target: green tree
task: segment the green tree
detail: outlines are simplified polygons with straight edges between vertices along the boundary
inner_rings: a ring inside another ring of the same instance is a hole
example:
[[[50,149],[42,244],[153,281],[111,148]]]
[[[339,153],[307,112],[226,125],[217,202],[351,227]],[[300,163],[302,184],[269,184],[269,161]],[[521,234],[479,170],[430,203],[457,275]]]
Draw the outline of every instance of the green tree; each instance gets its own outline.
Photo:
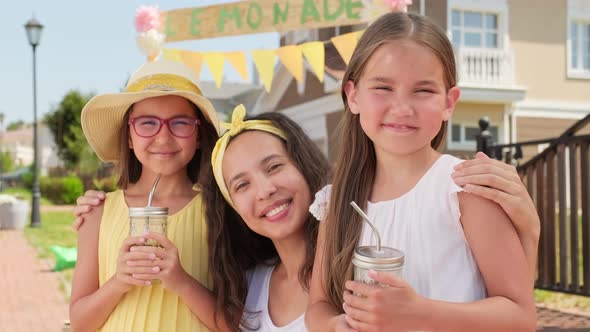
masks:
[[[12,131],[17,130],[25,126],[25,122],[22,120],[18,120],[8,124],[6,128],[6,131]]]
[[[84,106],[92,96],[83,94],[77,91],[73,90],[66,94],[58,106],[47,114],[44,119],[53,135],[58,150],[58,154],[62,159],[66,168],[70,170],[75,170],[78,166],[82,156],[87,157],[88,144],[82,132],[80,116]]]
[[[14,161],[11,156],[11,154],[7,151],[3,151],[1,152],[0,153],[0,168],[2,172],[3,173],[10,172],[16,169],[15,165],[16,166]]]

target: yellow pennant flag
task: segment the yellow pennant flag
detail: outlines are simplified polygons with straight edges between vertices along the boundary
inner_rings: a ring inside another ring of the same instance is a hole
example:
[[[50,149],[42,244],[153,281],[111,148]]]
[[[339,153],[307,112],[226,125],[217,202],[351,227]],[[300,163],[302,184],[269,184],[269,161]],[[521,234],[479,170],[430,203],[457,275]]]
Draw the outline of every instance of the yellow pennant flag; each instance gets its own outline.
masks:
[[[361,30],[355,32],[357,36],[357,40],[361,40],[360,39],[364,33],[365,31],[365,29]]]
[[[203,60],[207,65],[216,83],[217,88],[220,88],[222,83],[224,67],[224,60],[225,58],[223,53],[219,52],[207,52],[203,54]]]
[[[196,75],[198,79],[200,76],[201,71],[202,67],[203,57],[201,53],[189,51],[182,51],[181,53],[181,57],[183,61],[184,64],[192,70]]]
[[[280,48],[276,50],[277,55],[278,55],[280,60],[287,69],[293,76],[297,81],[297,82],[301,82],[303,78],[303,68],[302,47],[299,45],[288,45]]]
[[[316,42],[310,42],[302,44],[302,52],[315,74],[320,82],[323,82],[324,78],[325,62],[325,50],[324,43],[318,41]]]
[[[346,64],[348,65],[353,52],[357,44],[358,40],[358,32],[352,32],[340,36],[332,37],[331,40],[340,55]]]
[[[246,53],[239,51],[229,52],[225,53],[225,57],[238,73],[244,80],[244,81],[248,81],[248,75],[247,66]]]
[[[273,78],[274,71],[274,67],[276,56],[276,50],[253,50],[251,52],[253,59],[255,65],[258,71],[260,78],[264,85],[267,92],[270,92],[271,87]]]
[[[182,56],[181,54],[182,50],[176,49],[163,49],[162,51],[162,55],[163,59],[170,60],[170,61],[183,62]]]

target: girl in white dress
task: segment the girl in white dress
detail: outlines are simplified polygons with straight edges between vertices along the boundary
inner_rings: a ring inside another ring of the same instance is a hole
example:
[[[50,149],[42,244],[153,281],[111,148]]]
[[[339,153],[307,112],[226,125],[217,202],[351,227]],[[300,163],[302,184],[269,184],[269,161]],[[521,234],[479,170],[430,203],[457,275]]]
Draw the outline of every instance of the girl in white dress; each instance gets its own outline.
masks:
[[[466,192],[454,183],[451,174],[461,160],[436,151],[443,139],[447,123],[459,98],[453,49],[444,31],[426,17],[411,14],[392,13],[384,15],[365,31],[351,59],[343,80],[344,113],[340,126],[340,153],[337,159],[327,216],[321,224],[306,324],[310,331],[338,331],[342,330],[381,331],[431,330],[442,331],[496,331],[535,330],[535,310],[526,258],[517,233],[499,205]],[[382,245],[405,251],[406,259],[402,279],[386,273],[369,273],[372,279],[392,287],[382,287],[352,281],[352,255],[357,246],[373,244],[370,230],[350,205],[351,200],[357,202],[377,225],[383,239]]]

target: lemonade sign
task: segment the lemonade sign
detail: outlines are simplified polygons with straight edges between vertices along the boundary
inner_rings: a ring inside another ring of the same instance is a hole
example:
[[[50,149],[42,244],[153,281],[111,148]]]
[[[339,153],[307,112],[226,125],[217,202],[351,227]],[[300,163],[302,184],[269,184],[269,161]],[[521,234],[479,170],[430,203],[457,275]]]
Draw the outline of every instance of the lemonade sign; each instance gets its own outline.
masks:
[[[155,6],[140,6],[135,14],[136,41],[139,48],[150,62],[160,58],[183,63],[199,76],[204,65],[208,67],[218,88],[223,80],[225,63],[228,62],[240,75],[244,80],[248,81],[248,64],[246,52],[250,54],[259,76],[267,92],[271,89],[275,68],[276,58],[289,71],[298,82],[305,82],[304,60],[319,80],[323,83],[325,68],[325,47],[329,44],[333,46],[347,65],[363,31],[354,31],[333,36],[327,41],[312,40],[295,45],[283,45],[275,49],[258,49],[246,51],[235,50],[227,52],[222,52],[210,50],[196,51],[165,47],[166,43],[189,40],[268,32],[284,32],[305,29],[317,29],[327,27],[359,25],[366,26],[385,13],[395,11],[406,11],[412,0],[251,0],[211,6],[179,9],[162,12]]]
[[[252,0],[220,5],[172,10],[165,12],[165,30],[166,42],[171,42],[207,38],[277,31],[282,32],[296,30],[359,24],[363,23],[360,13],[363,8],[363,0]]]

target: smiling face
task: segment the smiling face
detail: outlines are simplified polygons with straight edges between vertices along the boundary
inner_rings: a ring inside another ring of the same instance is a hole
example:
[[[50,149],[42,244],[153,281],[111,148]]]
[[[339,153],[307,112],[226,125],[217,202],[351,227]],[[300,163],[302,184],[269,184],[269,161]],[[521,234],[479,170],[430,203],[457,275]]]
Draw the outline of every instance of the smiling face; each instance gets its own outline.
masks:
[[[163,126],[157,134],[151,137],[142,137],[137,134],[133,128],[129,127],[129,146],[143,166],[143,170],[166,175],[170,175],[180,172],[186,172],[185,168],[196,152],[198,148],[198,129],[193,132],[190,136],[181,138],[172,135],[169,128],[169,124]],[[182,116],[197,119],[194,108],[187,99],[177,96],[171,95],[159,97],[149,98],[135,103],[130,114],[130,119],[146,116],[154,116],[164,119],[169,119]]]
[[[249,228],[255,232],[276,241],[295,236],[302,236],[304,224],[308,217],[308,209],[311,202],[311,194],[305,178],[289,157],[282,141],[274,135],[259,131],[247,131],[232,139],[225,152],[222,166],[224,179],[237,211]]]
[[[364,132],[373,141],[376,150],[401,155],[409,154],[418,150],[430,147],[430,143],[440,130],[442,122],[450,118],[459,95],[459,89],[455,87],[446,90],[442,64],[432,51],[409,40],[401,40],[394,42],[388,42],[378,48],[371,56],[358,82],[347,81],[345,88],[351,113],[360,114],[360,123]]]

